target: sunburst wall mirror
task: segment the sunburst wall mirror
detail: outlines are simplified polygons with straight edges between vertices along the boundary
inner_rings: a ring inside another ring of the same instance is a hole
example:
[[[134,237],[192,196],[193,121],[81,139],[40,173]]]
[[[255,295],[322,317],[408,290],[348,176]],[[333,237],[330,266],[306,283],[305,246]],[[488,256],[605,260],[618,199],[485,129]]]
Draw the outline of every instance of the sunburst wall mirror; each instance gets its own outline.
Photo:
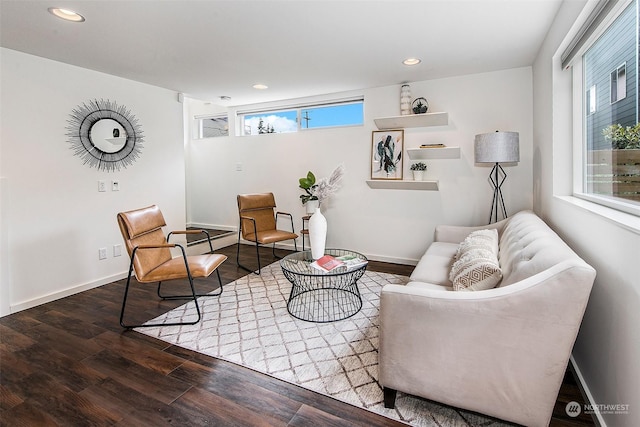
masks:
[[[79,156],[84,164],[92,168],[96,167],[99,171],[113,172],[131,165],[139,156],[144,142],[142,129],[136,117],[125,106],[119,106],[116,102],[95,99],[83,104],[73,110],[68,121],[67,133],[74,155]]]

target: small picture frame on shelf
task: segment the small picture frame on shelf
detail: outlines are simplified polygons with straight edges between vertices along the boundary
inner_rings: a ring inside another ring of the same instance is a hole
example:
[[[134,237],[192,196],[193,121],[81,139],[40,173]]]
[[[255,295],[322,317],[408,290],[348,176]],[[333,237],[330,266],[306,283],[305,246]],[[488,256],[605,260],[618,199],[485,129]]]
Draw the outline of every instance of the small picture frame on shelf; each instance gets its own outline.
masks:
[[[404,130],[384,130],[382,131],[372,131],[371,159],[371,179],[390,180],[403,180],[403,162],[404,140]]]

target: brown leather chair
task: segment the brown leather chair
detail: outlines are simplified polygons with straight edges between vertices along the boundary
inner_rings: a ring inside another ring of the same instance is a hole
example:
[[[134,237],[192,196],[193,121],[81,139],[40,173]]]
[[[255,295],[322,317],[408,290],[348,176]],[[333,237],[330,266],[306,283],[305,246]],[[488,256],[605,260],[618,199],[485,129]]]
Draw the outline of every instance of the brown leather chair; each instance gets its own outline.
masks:
[[[201,315],[196,297],[215,296],[221,295],[223,287],[220,275],[217,269],[227,258],[225,255],[213,254],[213,247],[209,237],[210,254],[187,256],[184,247],[179,244],[169,244],[168,239],[174,234],[204,233],[204,230],[173,231],[165,238],[161,228],[167,224],[160,210],[155,204],[145,208],[119,213],[117,217],[119,226],[131,261],[124,295],[120,319],[121,326],[126,328],[155,326],[186,325],[196,324],[200,321]],[[183,299],[193,299],[198,315],[197,320],[191,322],[135,325],[126,325],[123,318],[132,275],[134,271],[138,282],[145,283],[158,282],[157,294],[162,300]],[[213,294],[196,294],[193,279],[199,277],[208,277],[215,270],[217,274],[220,287],[220,291]],[[192,292],[186,295],[161,295],[161,286],[163,281],[187,278]],[[171,249],[176,247],[180,248],[182,255],[172,259]]]
[[[237,196],[240,226],[238,235],[237,266],[260,275],[261,267],[259,249],[259,244],[273,244],[273,254],[276,258],[280,258],[275,254],[275,243],[287,240],[293,240],[296,252],[297,248],[296,240],[298,235],[294,233],[293,219],[291,214],[283,212],[274,212],[276,205],[273,193],[263,193],[259,194],[242,194]],[[240,264],[239,257],[240,240],[241,236],[244,240],[255,242],[258,266],[257,271],[248,268]],[[279,215],[289,216],[291,223],[291,232],[276,229]]]

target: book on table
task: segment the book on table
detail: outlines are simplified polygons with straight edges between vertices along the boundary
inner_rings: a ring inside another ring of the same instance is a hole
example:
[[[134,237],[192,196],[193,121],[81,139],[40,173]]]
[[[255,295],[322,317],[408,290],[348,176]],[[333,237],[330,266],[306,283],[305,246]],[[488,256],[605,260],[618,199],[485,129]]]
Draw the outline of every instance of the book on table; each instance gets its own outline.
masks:
[[[315,268],[322,271],[327,272],[331,271],[339,267],[345,266],[349,269],[355,268],[367,264],[368,261],[358,257],[354,255],[348,255],[337,257],[330,255],[325,255],[310,264],[310,265]]]

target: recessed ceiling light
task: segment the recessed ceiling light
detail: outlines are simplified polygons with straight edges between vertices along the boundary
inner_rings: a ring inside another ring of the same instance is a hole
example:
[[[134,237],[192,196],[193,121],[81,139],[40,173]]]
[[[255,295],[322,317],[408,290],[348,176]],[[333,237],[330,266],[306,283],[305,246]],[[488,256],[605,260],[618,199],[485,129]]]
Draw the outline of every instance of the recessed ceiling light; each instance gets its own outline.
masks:
[[[267,89],[268,87],[267,85],[263,84],[255,84],[254,83],[253,88],[261,90]]]
[[[52,8],[47,9],[50,13],[62,19],[73,22],[84,22],[85,18],[81,15],[72,10],[60,8]]]
[[[231,100],[231,97],[229,96],[220,96],[219,99],[224,101]]]
[[[406,65],[410,66],[419,64],[422,61],[418,58],[408,58],[403,61],[404,66],[405,65]]]

